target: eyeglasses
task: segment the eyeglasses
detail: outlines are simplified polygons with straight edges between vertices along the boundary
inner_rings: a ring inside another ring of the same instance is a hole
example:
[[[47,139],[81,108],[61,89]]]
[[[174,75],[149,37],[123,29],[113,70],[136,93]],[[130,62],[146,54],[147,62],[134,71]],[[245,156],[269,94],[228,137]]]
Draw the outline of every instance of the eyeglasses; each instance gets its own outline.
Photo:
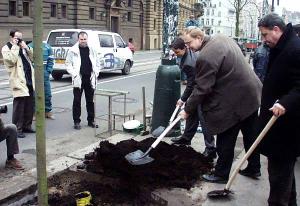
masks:
[[[189,41],[185,41],[186,46],[187,45],[191,45],[189,44],[193,41],[191,40]]]

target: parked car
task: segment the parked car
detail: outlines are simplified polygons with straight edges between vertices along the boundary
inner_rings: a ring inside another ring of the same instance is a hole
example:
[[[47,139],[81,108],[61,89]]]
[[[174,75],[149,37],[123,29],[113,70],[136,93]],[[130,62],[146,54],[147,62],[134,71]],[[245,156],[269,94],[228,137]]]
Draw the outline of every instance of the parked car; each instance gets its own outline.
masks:
[[[126,75],[130,73],[130,70],[133,65],[133,57],[132,53],[123,39],[120,35],[116,33],[99,31],[92,30],[70,29],[57,29],[49,32],[47,39],[47,43],[52,47],[55,60],[53,68],[52,77],[56,80],[60,80],[64,74],[67,74],[65,63],[65,60],[69,50],[78,40],[78,34],[81,30],[87,32],[88,36],[88,44],[94,46],[98,52],[99,56],[101,59],[102,68],[101,68],[100,72],[109,72],[118,70],[122,70],[122,74]]]

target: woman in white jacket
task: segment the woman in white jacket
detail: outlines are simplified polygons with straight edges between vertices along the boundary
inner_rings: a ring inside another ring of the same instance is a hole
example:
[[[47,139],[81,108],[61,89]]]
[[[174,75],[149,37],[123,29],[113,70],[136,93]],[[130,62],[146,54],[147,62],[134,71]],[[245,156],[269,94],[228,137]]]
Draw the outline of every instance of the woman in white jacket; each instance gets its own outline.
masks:
[[[95,114],[94,107],[94,91],[97,85],[97,78],[99,74],[100,70],[100,65],[97,52],[93,47],[88,45],[88,33],[81,31],[78,35],[78,41],[70,50],[66,58],[66,64],[67,72],[72,76],[73,92],[74,96],[73,103],[73,113],[74,129],[81,129],[80,123],[81,107],[81,99],[82,93],[84,90],[86,100],[87,116],[88,126],[93,127],[97,127],[94,121]]]

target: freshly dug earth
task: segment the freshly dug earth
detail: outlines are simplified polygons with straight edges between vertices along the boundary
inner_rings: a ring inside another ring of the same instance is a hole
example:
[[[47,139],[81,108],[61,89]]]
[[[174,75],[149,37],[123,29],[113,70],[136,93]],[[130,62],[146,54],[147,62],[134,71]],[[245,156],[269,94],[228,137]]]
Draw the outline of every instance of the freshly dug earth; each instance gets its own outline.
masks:
[[[176,187],[190,189],[200,178],[201,174],[208,172],[212,167],[212,163],[201,154],[197,152],[190,147],[184,146],[176,146],[161,142],[156,148],[151,150],[150,155],[154,160],[153,162],[143,165],[134,166],[127,162],[125,155],[131,152],[138,150],[146,151],[156,139],[148,138],[140,142],[133,140],[128,140],[120,142],[116,145],[112,144],[107,141],[102,141],[99,146],[93,153],[87,154],[84,162],[86,167],[86,172],[81,171],[81,175],[94,173],[91,181],[82,177],[82,181],[71,183],[67,190],[65,195],[53,195],[49,197],[49,205],[72,205],[76,205],[74,197],[76,193],[87,190],[91,192],[94,205],[156,205],[151,203],[151,192],[159,188],[172,188]],[[61,185],[66,183],[59,182],[57,177],[53,183],[52,181],[52,186],[54,186],[59,190]]]
[[[92,161],[86,161],[87,165],[87,171],[103,174],[103,175],[116,178],[120,178],[123,183],[127,185],[129,190],[135,190],[135,188],[146,187],[149,189],[174,187],[186,188],[187,189],[191,188],[196,181],[199,180],[200,175],[210,170],[212,166],[206,158],[201,154],[197,152],[190,147],[184,146],[178,146],[172,145],[162,142],[154,149],[151,150],[150,155],[155,160],[152,162],[147,164],[134,166],[127,162],[124,155],[137,150],[141,150],[144,152],[148,149],[155,140],[154,138],[149,138],[139,142],[131,139],[131,140],[122,141],[115,146],[107,141],[100,142],[100,147],[96,148]]]

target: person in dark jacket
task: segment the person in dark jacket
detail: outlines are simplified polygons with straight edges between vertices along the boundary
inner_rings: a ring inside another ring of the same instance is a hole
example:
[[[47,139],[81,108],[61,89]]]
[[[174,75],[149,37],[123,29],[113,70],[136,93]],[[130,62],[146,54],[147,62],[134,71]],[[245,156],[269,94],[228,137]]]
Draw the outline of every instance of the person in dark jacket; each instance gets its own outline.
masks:
[[[185,43],[192,49],[199,52],[195,68],[195,85],[192,93],[186,103],[184,110],[180,112],[181,117],[185,119],[196,111],[199,104],[201,105],[204,118],[209,132],[217,137],[216,146],[218,157],[214,172],[201,176],[205,181],[217,183],[226,183],[228,179],[234,156],[234,149],[237,137],[240,130],[242,131],[245,150],[247,151],[253,143],[255,139],[255,130],[254,123],[257,117],[257,113],[260,103],[261,90],[262,84],[244,57],[241,51],[235,42],[230,38],[224,35],[204,36],[203,32],[198,28],[187,29],[184,35]],[[258,152],[254,152],[249,158],[247,167],[239,173],[250,177],[256,178],[260,176],[260,160]]]
[[[195,53],[186,47],[184,40],[178,36],[172,43],[170,47],[176,55],[177,57],[181,57],[180,65],[180,69],[187,75],[187,84],[185,89],[181,97],[177,102],[177,106],[182,106],[187,100],[191,94],[193,90],[195,83],[195,68],[197,57],[197,53]],[[202,154],[210,159],[216,158],[216,150],[214,136],[209,133],[206,129],[205,122],[203,118],[200,105],[198,105],[197,112],[193,113],[186,121],[186,124],[184,132],[181,137],[175,137],[170,140],[176,144],[181,144],[190,145],[192,139],[197,131],[198,126],[200,121],[204,137],[205,144],[206,148]]]
[[[270,191],[268,200],[269,206],[297,206],[294,168],[296,159],[300,154],[300,140],[299,136],[300,132],[300,50],[300,40],[294,32],[291,24],[285,25],[284,21],[277,14],[271,13],[262,18],[258,24],[259,29],[264,42],[270,47],[269,61],[267,70],[263,85],[260,114],[258,120],[260,130],[266,125],[270,118],[274,115],[279,117],[264,138],[259,146],[260,152],[268,158],[268,171],[269,175]]]
[[[255,72],[258,77],[263,83],[264,79],[268,63],[269,55],[269,48],[266,44],[262,43],[257,49],[254,54],[253,61],[254,72]]]

